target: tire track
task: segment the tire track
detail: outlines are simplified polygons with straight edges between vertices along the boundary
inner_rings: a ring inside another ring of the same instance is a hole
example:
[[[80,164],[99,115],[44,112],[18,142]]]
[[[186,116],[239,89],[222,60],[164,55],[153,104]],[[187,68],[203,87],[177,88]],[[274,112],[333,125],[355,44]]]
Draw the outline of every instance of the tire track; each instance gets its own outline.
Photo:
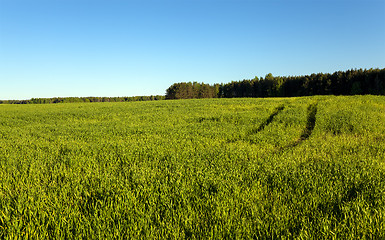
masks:
[[[311,135],[314,129],[316,122],[316,118],[318,101],[314,103],[310,104],[307,109],[307,120],[306,125],[300,137],[294,142],[290,144],[280,148],[276,151],[279,152],[289,148],[293,148],[297,146],[304,141],[308,139]]]
[[[276,107],[273,112],[265,121],[261,123],[259,127],[251,131],[250,134],[255,134],[261,131],[272,122],[275,116],[283,110],[285,106],[283,105],[279,105],[281,106]]]
[[[274,117],[282,111],[285,107],[283,104],[275,108],[268,118],[259,125],[258,128],[255,128],[249,131],[242,136],[243,135],[240,135],[231,139],[228,139],[227,142],[229,143],[233,143],[237,141],[243,141],[252,142],[249,140],[245,139],[247,136],[259,133],[260,132],[273,121]]]
[[[301,141],[303,141],[309,138],[315,126],[316,120],[317,108],[318,102],[311,104],[308,106],[307,113],[308,111],[307,119],[307,123],[305,128],[300,138]]]

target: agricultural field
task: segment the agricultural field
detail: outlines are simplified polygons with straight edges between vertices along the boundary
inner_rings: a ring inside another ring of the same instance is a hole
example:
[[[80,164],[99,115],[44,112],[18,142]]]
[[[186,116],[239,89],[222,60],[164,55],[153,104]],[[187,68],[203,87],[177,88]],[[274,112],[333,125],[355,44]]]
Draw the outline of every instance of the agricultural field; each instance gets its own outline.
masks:
[[[118,103],[72,103],[37,105],[0,105],[0,239],[385,239],[385,96],[316,96],[315,97],[275,98],[200,99]]]

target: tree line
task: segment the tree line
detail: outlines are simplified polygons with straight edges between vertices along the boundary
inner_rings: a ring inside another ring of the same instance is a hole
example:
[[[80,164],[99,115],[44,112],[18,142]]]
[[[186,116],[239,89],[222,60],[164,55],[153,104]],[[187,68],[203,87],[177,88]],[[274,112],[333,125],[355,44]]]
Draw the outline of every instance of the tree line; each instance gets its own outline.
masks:
[[[166,96],[160,95],[152,95],[150,96],[144,96],[122,97],[70,97],[42,98],[33,98],[29,100],[0,100],[0,104],[41,104],[64,103],[87,102],[122,102],[143,101],[164,100]]]
[[[166,91],[166,99],[206,98],[211,98],[215,97],[222,98],[247,97],[289,97],[300,96],[323,95],[357,95],[362,94],[385,95],[385,68],[383,69],[353,69],[345,71],[339,71],[332,73],[322,73],[300,76],[273,76],[271,73],[262,78],[255,77],[254,79],[238,81],[233,81],[226,84],[216,84],[212,85],[194,82],[195,83],[176,83],[170,86]]]
[[[194,83],[188,82],[184,82],[180,83],[176,83],[170,86],[166,91],[166,99],[180,99],[203,98],[213,98],[218,97],[220,86],[219,84],[209,85],[209,84],[193,82]]]
[[[175,83],[166,90],[166,95],[123,97],[81,97],[33,98],[29,100],[0,100],[0,104],[40,104],[61,103],[84,102],[119,102],[146,101],[170,99],[212,98],[258,97],[289,97],[319,95],[358,95],[362,94],[385,95],[385,68],[381,69],[353,69],[345,71],[339,71],[332,73],[322,73],[300,76],[274,76],[270,73],[264,77],[234,81],[224,84],[209,84],[194,82],[187,82]]]

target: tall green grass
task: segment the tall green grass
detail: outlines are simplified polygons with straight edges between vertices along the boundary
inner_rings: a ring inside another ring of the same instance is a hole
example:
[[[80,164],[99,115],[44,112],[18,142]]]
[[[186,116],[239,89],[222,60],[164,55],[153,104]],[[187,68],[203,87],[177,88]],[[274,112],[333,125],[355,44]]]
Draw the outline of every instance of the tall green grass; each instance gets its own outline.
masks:
[[[0,239],[128,239],[207,239],[236,238],[251,239],[380,239],[385,238],[385,97],[373,96],[332,97],[321,96],[297,98],[246,99],[215,99],[120,103],[79,103],[48,105],[0,105]]]

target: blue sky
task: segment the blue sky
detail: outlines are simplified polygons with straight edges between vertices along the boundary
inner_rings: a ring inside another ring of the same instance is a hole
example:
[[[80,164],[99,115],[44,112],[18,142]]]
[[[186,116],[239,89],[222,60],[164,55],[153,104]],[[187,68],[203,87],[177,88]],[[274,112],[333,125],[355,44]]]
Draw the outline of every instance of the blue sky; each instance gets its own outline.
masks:
[[[263,76],[269,73],[282,76],[332,72],[354,68],[385,68],[385,0],[288,0],[284,1],[216,0],[79,0],[0,0],[0,99],[29,99],[35,97],[102,96],[128,96],[165,94],[165,90],[173,83],[192,81],[211,83],[224,83]]]

